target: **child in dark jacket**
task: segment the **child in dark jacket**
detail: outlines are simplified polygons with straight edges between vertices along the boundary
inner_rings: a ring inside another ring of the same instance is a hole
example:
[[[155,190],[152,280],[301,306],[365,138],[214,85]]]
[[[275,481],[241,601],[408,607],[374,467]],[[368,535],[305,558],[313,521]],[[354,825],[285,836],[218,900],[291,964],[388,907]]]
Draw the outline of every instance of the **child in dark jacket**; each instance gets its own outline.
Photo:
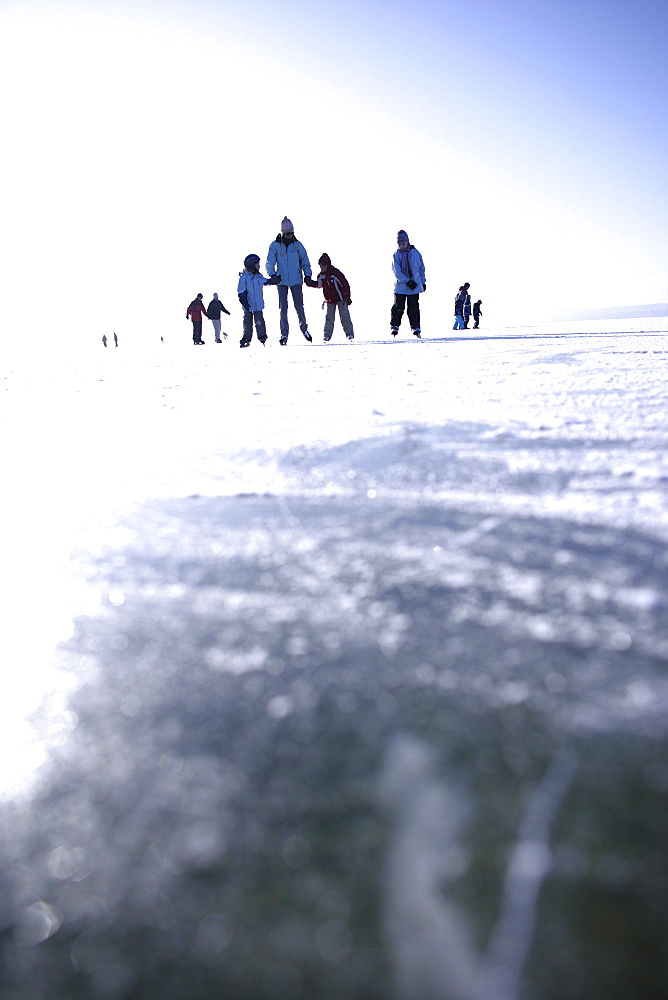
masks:
[[[330,342],[333,332],[337,309],[346,336],[348,340],[354,339],[354,332],[349,310],[351,303],[350,286],[343,273],[332,265],[330,257],[324,252],[318,262],[321,269],[316,281],[309,277],[305,277],[305,282],[309,287],[322,288],[326,307],[326,316],[324,330],[324,342]]]
[[[479,318],[483,315],[481,308],[482,300],[477,300],[473,305],[474,330],[475,329],[479,328]]]

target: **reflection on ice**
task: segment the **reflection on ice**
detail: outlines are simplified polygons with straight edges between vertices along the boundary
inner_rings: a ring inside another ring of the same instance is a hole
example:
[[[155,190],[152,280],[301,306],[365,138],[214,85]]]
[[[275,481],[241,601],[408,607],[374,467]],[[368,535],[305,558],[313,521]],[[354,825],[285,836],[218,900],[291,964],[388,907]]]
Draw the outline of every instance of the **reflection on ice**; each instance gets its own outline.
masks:
[[[198,1000],[395,1000],[484,996],[566,1000],[658,1000],[665,995],[666,876],[666,587],[667,432],[659,333],[615,336],[593,329],[532,332],[407,344],[357,343],[344,353],[303,347],[249,352],[168,350],[159,361],[121,351],[24,376],[7,392],[24,435],[4,437],[9,491],[3,663],[11,665],[1,707],[3,808],[1,921],[6,988],[15,1000],[198,996]],[[34,395],[51,404],[49,422],[35,419]]]

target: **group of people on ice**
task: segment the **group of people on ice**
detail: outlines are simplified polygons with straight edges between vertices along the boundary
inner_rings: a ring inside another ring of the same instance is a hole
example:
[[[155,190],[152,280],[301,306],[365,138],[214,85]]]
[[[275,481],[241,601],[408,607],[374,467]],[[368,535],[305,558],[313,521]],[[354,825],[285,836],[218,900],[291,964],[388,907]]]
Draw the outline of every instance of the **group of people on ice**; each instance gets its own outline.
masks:
[[[466,282],[463,286],[460,287],[455,298],[455,322],[453,326],[453,330],[462,329],[467,329],[472,313],[474,321],[474,329],[479,328],[479,320],[482,315],[481,305],[483,300],[477,300],[471,307],[471,297],[469,291],[470,283]]]
[[[330,257],[324,252],[318,260],[319,272],[314,280],[308,256],[303,244],[295,237],[293,222],[285,216],[280,231],[269,247],[266,263],[267,278],[260,272],[260,257],[256,254],[250,254],[244,258],[244,270],[240,272],[237,293],[243,312],[243,329],[240,348],[247,347],[251,342],[254,328],[259,343],[265,344],[267,337],[264,315],[264,286],[277,284],[280,316],[280,345],[286,346],[289,337],[288,303],[290,294],[298,318],[300,330],[307,341],[312,342],[304,310],[303,285],[322,289],[326,306],[324,342],[332,339],[337,312],[347,340],[354,340],[354,331],[349,309],[352,303],[350,286],[344,274],[332,265]],[[405,311],[413,336],[421,338],[419,295],[426,290],[424,261],[420,253],[410,242],[406,232],[400,229],[397,235],[397,249],[393,256],[392,265],[395,281],[394,299],[391,311],[391,336],[397,337]],[[201,293],[188,306],[186,318],[192,320],[194,345],[202,345],[202,316],[209,318],[213,323],[216,343],[221,343],[221,312],[231,315],[215,294],[206,308]],[[467,284],[461,308],[463,317],[467,297],[470,317],[470,298]],[[478,301],[473,307],[476,328],[481,310]],[[459,294],[455,304],[456,317],[458,306]]]

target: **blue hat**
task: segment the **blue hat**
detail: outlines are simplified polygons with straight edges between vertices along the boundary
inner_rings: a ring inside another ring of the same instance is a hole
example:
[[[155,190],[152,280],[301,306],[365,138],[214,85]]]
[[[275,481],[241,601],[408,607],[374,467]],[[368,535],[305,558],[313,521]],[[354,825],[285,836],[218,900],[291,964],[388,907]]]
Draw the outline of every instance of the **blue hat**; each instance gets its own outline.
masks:
[[[250,254],[244,258],[244,266],[248,268],[252,267],[255,264],[259,263],[260,259],[258,255],[254,254]]]
[[[402,229],[397,232],[397,242],[410,242],[407,233]]]

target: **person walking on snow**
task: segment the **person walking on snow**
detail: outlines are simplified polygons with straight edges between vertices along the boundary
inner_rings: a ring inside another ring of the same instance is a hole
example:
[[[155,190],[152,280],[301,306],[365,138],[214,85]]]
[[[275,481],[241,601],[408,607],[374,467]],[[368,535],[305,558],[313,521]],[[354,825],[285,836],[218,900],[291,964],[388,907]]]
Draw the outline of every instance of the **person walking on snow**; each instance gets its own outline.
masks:
[[[194,345],[203,345],[204,343],[201,336],[202,332],[202,315],[207,316],[207,312],[203,303],[203,294],[199,293],[196,298],[192,301],[188,307],[186,315],[186,319],[191,319],[193,327],[193,341]]]
[[[452,330],[465,329],[464,316],[464,305],[470,284],[468,282],[459,288],[458,292],[455,298],[455,322]]]
[[[294,306],[298,316],[301,331],[307,341],[312,342],[304,312],[302,280],[302,276],[311,277],[312,271],[305,248],[295,237],[293,223],[285,216],[282,221],[281,229],[276,238],[269,246],[266,264],[266,270],[270,277],[278,273],[281,277],[278,289],[280,313],[280,344],[286,346],[289,332],[288,311],[288,291],[291,291]]]
[[[231,315],[219,299],[217,293],[213,293],[213,298],[207,308],[207,314],[213,325],[216,343],[222,343],[220,338],[221,328],[221,312]],[[223,333],[224,338],[227,339],[227,334]]]
[[[468,290],[464,302],[463,312],[464,326],[465,329],[468,329],[468,325],[470,320],[471,314],[471,298]]]
[[[396,279],[395,284],[394,302],[391,312],[391,335],[397,337],[401,321],[406,308],[412,332],[417,338],[421,339],[419,294],[426,290],[424,262],[420,253],[410,242],[405,230],[399,230],[397,237],[398,250],[394,253],[392,268]]]
[[[318,263],[321,269],[316,281],[309,277],[305,277],[305,282],[309,287],[322,288],[327,311],[324,329],[324,342],[329,342],[332,337],[337,310],[346,336],[348,340],[354,339],[354,332],[349,310],[351,304],[350,287],[343,273],[332,266],[330,257],[324,252],[319,259]]]
[[[474,330],[479,328],[479,318],[483,315],[481,308],[482,300],[477,300],[473,305]]]
[[[240,348],[248,347],[252,338],[254,323],[257,338],[261,344],[265,344],[267,337],[263,311],[264,306],[263,291],[264,286],[270,284],[278,284],[281,278],[279,273],[268,279],[263,276],[259,270],[260,257],[255,254],[249,254],[244,260],[244,270],[240,274],[237,290],[239,301],[244,311],[243,318],[243,331]]]

